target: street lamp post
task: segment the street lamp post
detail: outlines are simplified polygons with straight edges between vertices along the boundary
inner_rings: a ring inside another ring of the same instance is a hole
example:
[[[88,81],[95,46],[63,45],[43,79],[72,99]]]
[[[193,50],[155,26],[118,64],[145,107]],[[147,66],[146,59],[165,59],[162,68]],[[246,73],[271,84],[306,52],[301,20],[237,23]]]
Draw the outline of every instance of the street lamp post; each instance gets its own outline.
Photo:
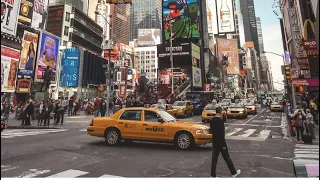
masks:
[[[173,21],[169,20],[170,28],[170,53],[171,69],[172,76],[171,81],[171,86],[172,84],[171,91],[173,97],[174,91],[174,81],[173,66],[173,60],[172,47],[173,49],[172,44],[172,22]]]
[[[100,12],[96,11],[95,10],[95,14],[99,15],[104,18],[104,19],[108,24],[110,28],[109,29],[109,37],[107,40],[105,36],[104,35],[103,44],[103,50],[108,50],[109,53],[108,56],[107,72],[106,76],[107,94],[106,113],[108,117],[109,113],[109,105],[111,93],[111,72],[110,68],[111,60],[111,52],[113,49],[113,43],[111,39],[111,28],[112,26],[105,17],[100,14]],[[105,46],[105,41],[108,40],[107,46]],[[104,56],[104,51],[103,53],[103,58]],[[108,80],[109,77],[109,82]]]

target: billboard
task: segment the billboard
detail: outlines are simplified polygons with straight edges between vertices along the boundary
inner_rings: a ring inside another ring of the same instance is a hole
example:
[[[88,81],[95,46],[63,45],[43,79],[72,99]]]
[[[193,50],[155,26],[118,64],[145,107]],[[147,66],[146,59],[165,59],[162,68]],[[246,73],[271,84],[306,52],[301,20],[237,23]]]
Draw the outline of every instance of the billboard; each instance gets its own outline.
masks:
[[[60,5],[62,6],[50,6],[48,11],[49,13],[48,18],[48,22],[46,28],[47,31],[59,37],[61,37],[62,33],[62,28],[64,12],[64,5]]]
[[[28,26],[31,26],[33,11],[34,4],[34,0],[21,0],[20,10],[19,13],[18,20],[19,22]]]
[[[176,67],[191,67],[192,63],[191,58],[191,43],[187,42],[185,43],[177,42],[173,42],[172,48],[173,60],[173,66]],[[158,65],[160,69],[166,68],[170,68],[171,67],[170,54],[170,45],[168,44],[161,44],[157,46],[158,60]]]
[[[32,19],[31,27],[34,28],[44,29],[46,28],[46,24],[48,13],[49,0],[34,0],[34,5]]]
[[[52,81],[55,81],[56,69],[57,62],[59,51],[59,40],[58,38],[53,36],[54,35],[49,35],[46,33],[42,32],[41,34],[40,47],[38,51],[37,59],[36,76],[36,80],[43,79],[44,71],[48,65],[51,69],[53,74],[52,75]]]
[[[138,45],[141,46],[153,46],[161,43],[161,33],[160,29],[138,29]]]
[[[17,75],[19,60],[20,55],[20,51],[6,46],[1,45],[1,92],[13,92],[15,91]]]
[[[60,86],[63,87],[76,87],[78,86],[79,70],[80,53],[79,49],[75,48],[68,48],[70,49],[65,49],[62,56],[62,61],[61,66],[62,68],[60,78]]]
[[[192,69],[193,85],[195,87],[202,87],[202,82],[201,73],[201,69],[193,66]]]
[[[219,34],[221,34],[233,32],[235,31],[234,14],[233,0],[217,0],[216,3],[217,12],[218,26],[218,30]]]
[[[231,74],[236,75],[240,74],[239,61],[238,53],[238,49],[237,40],[235,39],[225,39],[219,38],[217,39],[218,49],[219,63],[222,63],[222,57],[224,54],[227,58],[227,74]]]
[[[170,29],[172,29],[172,39],[185,39],[200,38],[200,33],[199,22],[200,16],[198,0],[163,0],[163,17],[162,15],[163,21],[163,28],[164,36],[163,36],[165,41],[170,40]]]
[[[30,31],[25,30],[24,33],[22,40],[22,47],[19,66],[18,76],[22,76],[23,75],[28,78],[33,78],[35,62],[38,48],[39,35],[34,33],[28,32]]]
[[[1,0],[1,32],[3,32],[11,35],[16,36],[16,32],[18,19],[18,15],[20,6],[20,0]]]
[[[245,42],[245,46],[248,48],[254,48],[254,44],[253,41],[247,41],[249,42]]]
[[[173,68],[174,85],[175,84],[180,84],[186,80],[189,80],[191,76],[190,75],[192,74],[189,74],[187,69],[175,68]],[[171,81],[172,77],[172,72],[171,68],[167,68],[158,71],[159,83],[162,84],[168,85],[172,83]]]

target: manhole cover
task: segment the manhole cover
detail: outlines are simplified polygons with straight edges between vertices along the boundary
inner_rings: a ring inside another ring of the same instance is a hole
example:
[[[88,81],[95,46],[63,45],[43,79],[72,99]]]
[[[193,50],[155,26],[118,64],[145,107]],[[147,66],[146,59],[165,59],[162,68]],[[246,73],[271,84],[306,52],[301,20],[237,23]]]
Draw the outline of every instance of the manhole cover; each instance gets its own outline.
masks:
[[[158,169],[148,169],[143,172],[143,174],[154,177],[163,177],[172,175],[174,172],[173,170],[169,169],[164,169],[160,168]]]

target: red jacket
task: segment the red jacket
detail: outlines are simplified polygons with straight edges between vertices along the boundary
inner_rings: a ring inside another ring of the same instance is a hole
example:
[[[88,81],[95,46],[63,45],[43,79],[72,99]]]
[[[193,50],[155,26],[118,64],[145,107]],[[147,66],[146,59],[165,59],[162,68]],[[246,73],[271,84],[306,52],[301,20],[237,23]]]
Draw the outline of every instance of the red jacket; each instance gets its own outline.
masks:
[[[100,105],[99,100],[96,100],[94,103],[94,110],[98,110],[99,108],[99,103]]]

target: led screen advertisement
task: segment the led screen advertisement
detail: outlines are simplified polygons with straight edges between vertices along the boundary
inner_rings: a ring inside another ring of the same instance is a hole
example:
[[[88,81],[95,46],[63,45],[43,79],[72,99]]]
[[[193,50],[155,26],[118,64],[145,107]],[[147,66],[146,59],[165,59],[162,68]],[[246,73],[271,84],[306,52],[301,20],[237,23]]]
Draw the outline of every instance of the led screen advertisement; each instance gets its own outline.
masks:
[[[59,38],[54,36],[55,35],[50,35],[47,33],[42,32],[41,34],[40,47],[38,51],[38,55],[37,57],[38,61],[36,69],[36,80],[38,80],[43,79],[44,71],[47,66],[49,66],[52,72],[52,77],[51,81],[55,81],[56,72],[56,68],[59,51]]]
[[[166,41],[170,40],[170,32],[172,29],[172,39],[185,39],[200,38],[200,33],[199,24],[200,14],[198,0],[163,0],[163,24],[164,40]]]
[[[79,69],[80,53],[79,49],[73,48],[69,48],[71,49],[65,49],[62,56],[61,65],[62,68],[60,78],[60,86],[63,87],[77,87],[78,85]]]
[[[161,30],[159,29],[138,29],[138,45],[143,46],[151,46],[156,45],[161,43]]]
[[[217,14],[218,24],[218,28],[219,34],[234,32],[235,30],[234,17],[234,13],[233,0],[217,0],[216,2]]]
[[[174,85],[175,84],[180,84],[184,82],[185,80],[189,80],[191,76],[190,75],[187,69],[175,68],[173,68]],[[167,68],[165,69],[159,70],[158,75],[159,79],[159,83],[162,84],[168,85],[172,83],[171,81],[172,77],[172,70],[171,68]]]
[[[17,75],[19,60],[20,55],[20,51],[16,49],[11,48],[6,46],[1,45],[1,92],[13,92],[15,91]]]
[[[238,49],[237,40],[233,39],[218,39],[217,38],[219,63],[228,65],[227,66],[227,74],[237,75],[240,74],[239,61],[238,53]],[[227,57],[225,58],[227,59],[223,59],[223,56]],[[228,62],[223,62],[226,61]]]
[[[22,76],[23,75],[27,78],[33,78],[34,71],[34,67],[36,60],[36,56],[38,48],[38,45],[39,35],[25,30],[24,33],[22,40],[22,47],[19,66],[18,76]]]

